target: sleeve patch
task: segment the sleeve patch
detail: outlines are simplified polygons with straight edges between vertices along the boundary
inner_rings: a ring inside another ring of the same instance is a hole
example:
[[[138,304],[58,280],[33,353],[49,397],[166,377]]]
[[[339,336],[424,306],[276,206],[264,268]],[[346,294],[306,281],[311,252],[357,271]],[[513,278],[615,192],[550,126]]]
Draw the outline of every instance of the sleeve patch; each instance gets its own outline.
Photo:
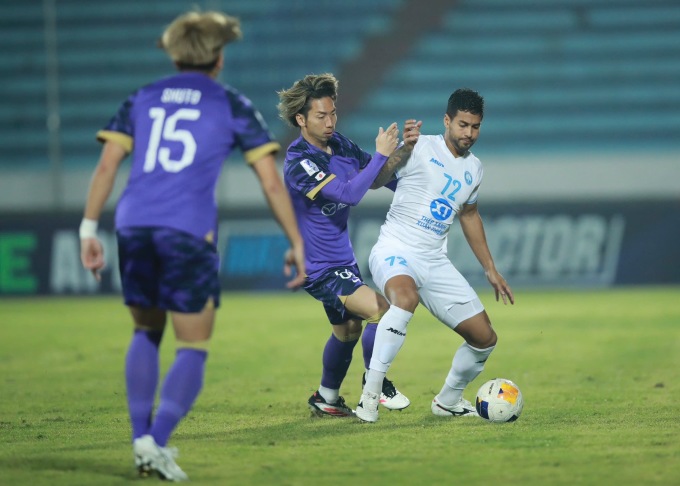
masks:
[[[315,163],[308,159],[303,159],[300,163],[300,164],[304,169],[309,176],[313,176],[315,173],[319,172],[319,168],[318,167]],[[324,177],[322,176],[320,179],[317,175],[316,180],[320,180]]]

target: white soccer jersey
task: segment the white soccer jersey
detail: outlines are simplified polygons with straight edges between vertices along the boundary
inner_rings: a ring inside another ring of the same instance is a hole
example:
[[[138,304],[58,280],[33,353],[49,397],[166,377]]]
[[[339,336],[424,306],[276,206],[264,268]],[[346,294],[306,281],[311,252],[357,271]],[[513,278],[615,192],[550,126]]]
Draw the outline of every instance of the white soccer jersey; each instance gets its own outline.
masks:
[[[463,204],[472,204],[476,201],[483,174],[482,165],[478,158],[469,152],[465,157],[455,158],[447,147],[442,135],[421,135],[408,162],[397,174],[398,184],[385,222],[381,228],[379,241],[398,240],[401,244],[424,251],[445,249],[447,235],[456,213],[460,210]]]

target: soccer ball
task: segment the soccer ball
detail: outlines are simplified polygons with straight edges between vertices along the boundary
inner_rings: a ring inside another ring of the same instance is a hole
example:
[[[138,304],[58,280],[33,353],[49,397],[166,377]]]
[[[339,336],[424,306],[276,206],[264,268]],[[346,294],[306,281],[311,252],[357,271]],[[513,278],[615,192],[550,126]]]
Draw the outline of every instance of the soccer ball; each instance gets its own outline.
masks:
[[[510,380],[501,378],[495,378],[483,384],[478,391],[476,398],[476,409],[480,417],[491,422],[511,422],[516,420],[521,414],[523,407],[523,399],[522,394],[518,386]]]

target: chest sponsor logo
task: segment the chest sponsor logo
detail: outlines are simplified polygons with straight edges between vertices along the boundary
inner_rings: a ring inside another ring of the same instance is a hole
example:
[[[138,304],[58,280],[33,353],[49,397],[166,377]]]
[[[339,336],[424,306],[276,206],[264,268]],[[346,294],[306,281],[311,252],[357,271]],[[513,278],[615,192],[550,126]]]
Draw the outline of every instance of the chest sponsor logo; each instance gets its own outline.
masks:
[[[430,206],[430,210],[433,217],[438,221],[442,221],[446,220],[452,215],[453,209],[450,203],[446,199],[442,198],[439,198],[431,202]]]
[[[346,207],[347,207],[347,204],[341,203],[337,204],[333,203],[327,203],[322,207],[321,211],[323,215],[328,216],[333,216],[337,211]]]

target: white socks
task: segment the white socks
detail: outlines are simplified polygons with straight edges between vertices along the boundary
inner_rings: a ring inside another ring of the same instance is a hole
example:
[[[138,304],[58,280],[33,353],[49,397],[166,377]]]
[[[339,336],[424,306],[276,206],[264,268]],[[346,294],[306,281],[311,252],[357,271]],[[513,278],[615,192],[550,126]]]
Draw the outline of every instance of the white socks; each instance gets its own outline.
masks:
[[[484,349],[475,348],[464,342],[458,349],[453,358],[452,365],[441,391],[436,397],[441,404],[445,406],[453,406],[461,399],[464,388],[480,374],[484,367],[484,364],[493,350],[495,346]]]
[[[370,369],[366,375],[366,390],[379,395],[382,391],[382,386],[383,380],[391,364],[395,358],[403,344],[405,339],[407,326],[413,315],[412,313],[395,306],[390,306],[389,310],[385,313],[381,319],[377,329],[370,365]]]

